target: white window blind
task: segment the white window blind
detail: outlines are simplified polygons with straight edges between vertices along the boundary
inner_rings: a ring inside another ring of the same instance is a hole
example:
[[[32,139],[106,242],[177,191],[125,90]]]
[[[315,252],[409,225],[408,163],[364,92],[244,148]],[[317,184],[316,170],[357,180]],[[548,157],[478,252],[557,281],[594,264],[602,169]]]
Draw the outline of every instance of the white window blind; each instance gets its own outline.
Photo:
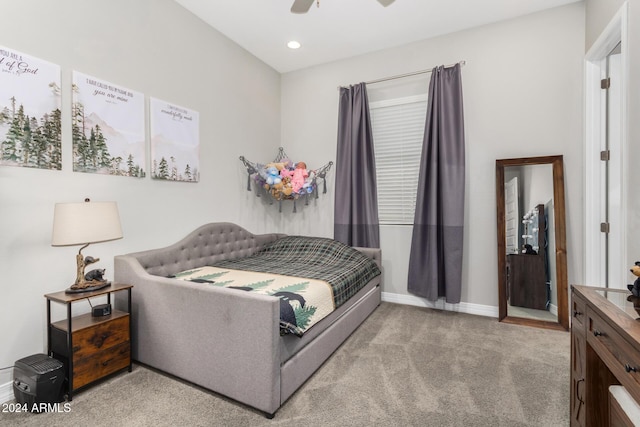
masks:
[[[427,105],[427,95],[421,95],[371,103],[370,108],[375,155],[377,182],[378,207],[380,224],[413,224],[421,153],[422,147]]]

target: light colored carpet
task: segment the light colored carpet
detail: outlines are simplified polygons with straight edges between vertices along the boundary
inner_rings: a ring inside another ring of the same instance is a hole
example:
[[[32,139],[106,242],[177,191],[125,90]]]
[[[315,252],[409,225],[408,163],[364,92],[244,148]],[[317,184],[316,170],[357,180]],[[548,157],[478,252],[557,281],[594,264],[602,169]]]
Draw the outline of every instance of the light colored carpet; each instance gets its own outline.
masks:
[[[0,426],[84,426],[97,425],[144,426],[288,426],[296,425],[339,426],[569,426],[570,333],[499,323],[494,319],[464,314],[383,303],[323,366],[280,409],[271,421],[260,413],[228,399],[136,364],[132,373],[124,373],[75,395],[68,413],[18,414],[0,413]]]

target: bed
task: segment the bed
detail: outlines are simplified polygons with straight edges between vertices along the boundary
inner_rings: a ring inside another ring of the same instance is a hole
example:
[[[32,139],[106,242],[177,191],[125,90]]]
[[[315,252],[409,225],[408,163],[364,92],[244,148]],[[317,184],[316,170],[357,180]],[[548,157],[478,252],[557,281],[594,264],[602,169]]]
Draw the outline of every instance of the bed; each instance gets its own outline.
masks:
[[[381,288],[381,250],[371,248],[351,248],[328,239],[295,237],[282,234],[254,234],[233,223],[210,223],[197,229],[178,242],[167,247],[118,256],[114,260],[116,282],[133,284],[132,355],[134,360],[226,396],[257,409],[270,417],[322,364],[380,304]],[[299,314],[314,305],[301,288],[301,283],[318,279],[327,265],[340,265],[341,269],[326,281],[330,287],[335,309],[301,327],[283,318],[283,299]],[[229,270],[271,275],[267,280],[255,279],[243,284],[241,278],[231,280],[226,274]],[[272,280],[274,275],[295,277],[295,282],[278,285],[269,290],[263,283]],[[365,272],[354,274],[353,264],[343,263],[343,257],[367,267]],[[278,261],[286,266],[284,272],[273,273],[266,264]],[[354,281],[364,282],[354,288],[346,289]],[[116,304],[125,303],[116,298]]]

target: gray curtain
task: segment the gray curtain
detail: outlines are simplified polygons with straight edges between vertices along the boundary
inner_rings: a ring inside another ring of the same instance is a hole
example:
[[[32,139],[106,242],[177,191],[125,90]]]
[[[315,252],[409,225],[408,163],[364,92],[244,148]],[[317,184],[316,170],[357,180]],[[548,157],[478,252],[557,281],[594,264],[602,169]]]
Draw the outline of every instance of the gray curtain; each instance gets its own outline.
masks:
[[[379,248],[379,227],[377,197],[374,150],[366,86],[363,82],[352,86],[340,88],[336,172],[334,223],[334,239],[352,246]]]
[[[461,279],[463,244],[464,199],[465,187],[465,153],[463,107],[460,64],[449,68],[437,67],[433,70],[429,87],[429,97],[419,177],[418,189],[409,264],[408,291],[432,301],[444,296],[447,303],[459,303],[461,294]]]

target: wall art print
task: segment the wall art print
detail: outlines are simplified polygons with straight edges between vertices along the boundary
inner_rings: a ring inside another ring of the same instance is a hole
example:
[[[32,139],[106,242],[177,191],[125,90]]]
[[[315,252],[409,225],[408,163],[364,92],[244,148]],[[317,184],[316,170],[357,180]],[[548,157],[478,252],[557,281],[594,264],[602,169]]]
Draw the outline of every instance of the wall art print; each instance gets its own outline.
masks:
[[[190,182],[199,182],[199,112],[175,105],[161,100],[150,97],[151,157],[152,157],[151,176],[155,179]]]
[[[73,171],[82,172],[137,177],[146,177],[144,103],[144,94],[74,71],[73,76],[72,132],[73,148]]]
[[[0,46],[0,165],[5,165],[58,170],[62,169],[61,126],[61,76],[59,66],[12,49]]]

